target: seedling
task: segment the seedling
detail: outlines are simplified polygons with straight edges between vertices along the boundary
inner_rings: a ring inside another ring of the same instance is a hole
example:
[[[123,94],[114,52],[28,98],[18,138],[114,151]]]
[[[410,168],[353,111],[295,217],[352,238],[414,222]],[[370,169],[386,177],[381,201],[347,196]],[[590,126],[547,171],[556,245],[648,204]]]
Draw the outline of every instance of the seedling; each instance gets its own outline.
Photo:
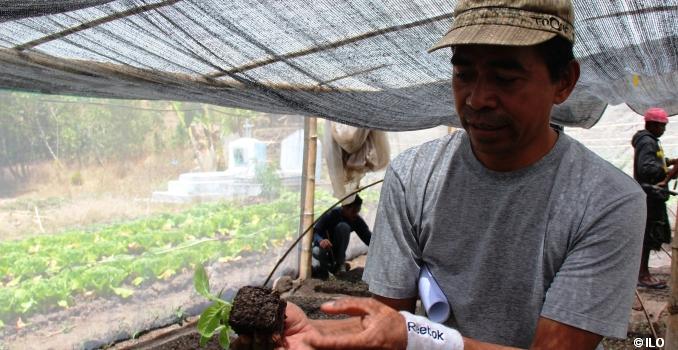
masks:
[[[239,290],[234,298],[233,305],[210,293],[208,279],[205,269],[202,265],[198,265],[195,276],[195,288],[201,295],[214,302],[201,315],[198,322],[198,331],[201,335],[200,344],[202,348],[210,338],[218,333],[220,346],[227,350],[229,345],[229,332],[231,328],[240,336],[248,339],[252,349],[273,349],[276,343],[280,342],[284,327],[286,301],[281,300],[278,293],[264,287],[244,287]]]
[[[204,347],[209,340],[217,333],[220,346],[224,349],[228,349],[230,344],[229,334],[230,328],[228,320],[232,305],[218,296],[211,294],[209,284],[207,273],[202,265],[197,265],[194,280],[194,285],[196,290],[199,294],[213,302],[209,307],[204,310],[200,317],[197,325],[198,331],[201,337],[199,342],[201,347]]]

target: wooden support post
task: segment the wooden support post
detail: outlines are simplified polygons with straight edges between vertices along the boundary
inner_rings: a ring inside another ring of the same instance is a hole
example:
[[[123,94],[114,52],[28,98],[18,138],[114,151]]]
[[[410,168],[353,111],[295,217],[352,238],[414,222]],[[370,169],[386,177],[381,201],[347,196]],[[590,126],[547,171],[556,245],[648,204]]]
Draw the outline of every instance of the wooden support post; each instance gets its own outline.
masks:
[[[303,233],[307,228],[313,224],[314,218],[314,203],[315,181],[316,158],[317,148],[317,119],[314,117],[307,117],[305,121],[304,130],[304,155],[303,159],[304,165],[302,177],[303,185],[301,203],[302,201],[301,216],[299,234]],[[311,277],[311,267],[313,234],[309,233],[303,239],[301,243],[301,251],[299,271],[299,275],[300,279],[307,279]]]
[[[667,331],[666,336],[665,349],[678,349],[678,242],[676,239],[675,234],[678,229],[678,217],[674,225],[674,236],[671,245],[672,249],[671,250],[671,261],[670,295],[668,309]]]

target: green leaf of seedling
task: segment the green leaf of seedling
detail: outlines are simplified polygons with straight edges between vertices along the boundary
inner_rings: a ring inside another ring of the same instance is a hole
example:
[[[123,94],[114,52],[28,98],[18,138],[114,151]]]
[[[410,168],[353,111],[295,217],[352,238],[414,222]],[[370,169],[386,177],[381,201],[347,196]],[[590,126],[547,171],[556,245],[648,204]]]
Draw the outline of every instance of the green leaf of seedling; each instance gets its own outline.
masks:
[[[142,277],[138,277],[136,278],[132,281],[133,286],[134,285],[135,286],[139,286],[144,280],[144,278]]]
[[[220,345],[223,349],[229,349],[230,343],[229,332],[230,334],[230,327],[225,326],[227,327],[222,328],[220,332],[218,340]]]
[[[113,288],[113,292],[117,295],[123,298],[127,298],[135,293],[134,292],[133,290],[121,287],[119,288]]]
[[[0,330],[4,329],[5,327],[5,325],[3,321],[1,319],[0,322]]]
[[[228,322],[232,305],[229,303],[225,302],[223,305],[224,308],[223,309],[221,313],[221,316],[222,324],[228,326]]]
[[[220,325],[221,314],[224,308],[224,305],[218,303],[210,306],[201,314],[197,326],[198,331],[200,335],[206,337],[212,337],[215,331]]]
[[[69,306],[67,301],[65,300],[59,300],[57,304],[59,304],[57,305],[63,308],[68,308],[68,306]]]
[[[200,348],[204,348],[208,341],[209,341],[210,337],[205,337],[201,335],[199,343],[200,347]]]
[[[209,283],[207,274],[205,268],[201,265],[197,265],[194,280],[194,285],[197,292],[201,295],[208,299],[212,299],[213,297],[209,291]]]

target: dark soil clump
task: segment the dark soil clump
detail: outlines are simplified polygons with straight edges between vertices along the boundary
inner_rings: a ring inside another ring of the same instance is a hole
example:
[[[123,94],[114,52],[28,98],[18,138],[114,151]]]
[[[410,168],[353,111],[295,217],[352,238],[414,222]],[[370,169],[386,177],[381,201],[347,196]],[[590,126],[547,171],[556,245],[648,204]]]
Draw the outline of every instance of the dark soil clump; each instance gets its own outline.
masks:
[[[243,287],[237,293],[234,299],[232,308],[230,312],[229,324],[234,331],[240,335],[271,334],[282,334],[284,326],[284,315],[287,302],[281,299],[278,293],[269,289],[260,287]]]

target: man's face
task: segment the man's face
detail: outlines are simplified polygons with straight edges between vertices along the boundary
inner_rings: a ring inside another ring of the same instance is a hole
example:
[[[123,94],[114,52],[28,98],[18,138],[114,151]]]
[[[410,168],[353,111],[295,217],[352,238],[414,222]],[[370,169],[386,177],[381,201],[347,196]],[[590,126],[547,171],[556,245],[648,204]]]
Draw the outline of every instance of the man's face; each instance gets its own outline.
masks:
[[[654,136],[658,138],[662,136],[665,132],[666,124],[657,122],[647,122],[648,126],[647,128]]]
[[[493,157],[511,156],[516,157],[542,152],[551,131],[549,127],[550,115],[553,104],[563,102],[565,98],[559,95],[559,85],[551,81],[547,67],[534,47],[519,47],[476,45],[460,45],[455,48],[452,60],[453,66],[453,76],[452,83],[456,108],[462,125],[469,135],[475,153]]]

